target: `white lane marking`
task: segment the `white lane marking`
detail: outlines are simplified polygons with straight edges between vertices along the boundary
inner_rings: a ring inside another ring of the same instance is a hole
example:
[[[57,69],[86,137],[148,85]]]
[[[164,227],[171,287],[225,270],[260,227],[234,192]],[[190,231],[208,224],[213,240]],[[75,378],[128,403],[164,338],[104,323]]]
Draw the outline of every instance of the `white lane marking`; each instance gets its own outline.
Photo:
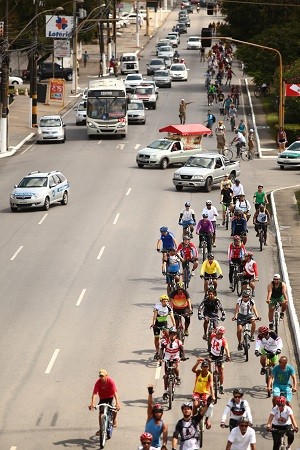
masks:
[[[32,144],[25,149],[21,152],[22,155],[28,151],[30,149],[32,152],[34,145],[34,143]]]
[[[131,188],[129,188],[126,193],[126,197],[127,196],[130,194],[131,190]]]
[[[76,303],[76,306],[79,306],[86,292],[86,289],[83,289]]]
[[[113,223],[114,226],[116,224],[119,218],[120,214],[118,213],[117,213]]]
[[[46,218],[48,215],[48,213],[46,213],[43,217],[38,223],[39,225],[43,223],[43,222]]]
[[[125,144],[118,144],[116,147],[117,151],[119,148],[119,150],[123,150],[125,146]]]
[[[155,380],[159,380],[160,378],[161,369],[162,365],[161,367],[160,363],[157,363],[157,367],[155,373]]]
[[[99,261],[104,252],[105,248],[105,246],[102,246],[99,253],[97,257],[97,258]]]
[[[55,350],[49,363],[45,371],[45,374],[49,374],[50,373],[53,366],[60,350],[61,349],[55,349]]]
[[[102,140],[99,140],[97,143],[98,145],[102,143]]]
[[[14,254],[10,260],[11,260],[11,261],[15,259],[16,257],[20,252],[23,248],[23,246],[20,246],[19,248]]]
[[[11,448],[10,446],[10,450],[17,450],[17,447],[16,446],[12,446]]]
[[[135,146],[135,150],[137,150],[141,145],[140,144],[136,144]]]

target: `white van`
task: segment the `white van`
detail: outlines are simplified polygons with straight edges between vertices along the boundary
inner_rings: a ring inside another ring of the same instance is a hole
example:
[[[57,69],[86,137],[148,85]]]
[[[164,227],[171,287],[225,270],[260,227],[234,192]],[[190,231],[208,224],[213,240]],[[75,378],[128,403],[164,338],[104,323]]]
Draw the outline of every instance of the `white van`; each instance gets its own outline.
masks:
[[[138,56],[134,53],[123,53],[121,57],[120,58],[120,68],[121,74],[135,73],[139,73],[139,63]]]

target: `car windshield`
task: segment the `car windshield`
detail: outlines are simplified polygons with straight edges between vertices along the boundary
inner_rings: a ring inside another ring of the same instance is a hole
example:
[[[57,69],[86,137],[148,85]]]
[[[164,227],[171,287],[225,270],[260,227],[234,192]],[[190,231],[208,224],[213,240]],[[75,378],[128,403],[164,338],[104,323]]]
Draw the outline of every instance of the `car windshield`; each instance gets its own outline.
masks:
[[[185,166],[188,167],[196,167],[207,168],[211,168],[213,164],[213,160],[212,158],[196,157],[190,157],[186,163]]]
[[[292,151],[298,151],[299,153],[300,149],[300,141],[297,141],[293,143],[285,150]]]
[[[43,127],[57,127],[61,126],[61,120],[58,118],[41,118],[40,121],[40,126]]]
[[[153,88],[151,87],[147,88],[137,88],[135,91],[136,94],[140,94],[143,95],[148,94],[152,94],[153,90]]]
[[[172,65],[171,70],[174,71],[184,71],[185,69],[183,65]]]
[[[200,40],[200,39],[196,37],[194,38],[189,38],[189,42],[199,42]]]
[[[162,52],[167,52],[171,51],[171,47],[169,46],[163,46],[165,47],[161,47],[160,50]]]
[[[158,60],[152,60],[150,61],[150,65],[164,65],[164,62],[160,59],[156,59]]]
[[[133,102],[128,104],[128,110],[144,110],[144,108],[143,103],[133,103]]]
[[[26,187],[35,188],[47,187],[48,178],[46,177],[26,177],[22,179],[18,186],[18,187],[22,188]]]
[[[122,56],[122,61],[125,62],[136,61],[136,57],[134,56]]]
[[[86,109],[86,103],[80,103],[78,106],[78,111],[85,111]]]
[[[137,80],[141,80],[142,78],[141,76],[137,75],[130,75],[130,76],[128,75],[126,79],[128,81]]]
[[[168,72],[166,71],[156,71],[155,73],[155,77],[168,77]]]
[[[167,141],[162,140],[158,140],[153,142],[146,147],[159,150],[164,150],[168,148],[170,144],[170,142],[166,140]]]
[[[126,98],[91,98],[87,100],[87,116],[93,119],[97,119],[106,120],[125,117],[126,115]]]

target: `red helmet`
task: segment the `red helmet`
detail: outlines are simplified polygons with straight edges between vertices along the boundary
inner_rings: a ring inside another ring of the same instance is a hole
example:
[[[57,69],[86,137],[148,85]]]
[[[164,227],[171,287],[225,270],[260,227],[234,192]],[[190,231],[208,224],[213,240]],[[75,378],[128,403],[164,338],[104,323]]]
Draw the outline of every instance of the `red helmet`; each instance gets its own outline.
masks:
[[[158,412],[161,413],[163,412],[163,408],[161,404],[154,404],[152,408],[152,412],[154,413]]]
[[[266,326],[262,326],[258,328],[258,333],[260,334],[264,334],[269,332],[269,328]]]
[[[153,437],[151,433],[145,432],[142,435],[141,433],[140,440],[141,441],[143,441],[145,439],[151,440],[152,442]]]
[[[216,328],[216,333],[219,333],[224,334],[226,330],[225,331],[225,327],[221,326]]]
[[[285,406],[286,404],[286,398],[283,396],[279,396],[278,398],[277,396],[276,403],[279,406]]]

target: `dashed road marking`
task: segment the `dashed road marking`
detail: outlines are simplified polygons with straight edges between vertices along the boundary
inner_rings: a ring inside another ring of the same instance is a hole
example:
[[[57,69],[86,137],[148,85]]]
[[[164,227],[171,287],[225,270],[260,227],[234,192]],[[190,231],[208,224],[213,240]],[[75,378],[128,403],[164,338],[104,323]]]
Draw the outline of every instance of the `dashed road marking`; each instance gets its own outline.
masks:
[[[125,146],[125,144],[118,144],[116,147],[117,151],[119,148],[119,150],[123,150]]]
[[[105,248],[105,246],[102,246],[99,253],[97,257],[97,258],[99,261],[102,256],[104,252]]]
[[[127,196],[130,194],[131,190],[131,188],[129,188],[126,193],[126,197]]]
[[[23,246],[20,246],[19,248],[14,254],[10,260],[13,261],[16,257],[21,251],[23,248]]]
[[[102,143],[102,140],[99,140],[97,143],[98,145]]]
[[[136,144],[135,146],[135,150],[137,150],[141,145],[140,144]]]
[[[55,350],[47,367],[45,371],[45,374],[49,374],[51,371],[57,357],[59,352],[60,352],[60,349],[55,349]]]
[[[83,289],[76,303],[76,306],[79,306],[86,292],[86,289]]]
[[[157,366],[155,372],[155,380],[159,380],[160,378],[161,371],[161,367],[162,367],[158,361]]]
[[[119,218],[120,214],[118,213],[117,213],[114,220],[113,224],[114,226],[117,222]]]
[[[43,222],[46,218],[48,215],[48,213],[46,213],[38,223],[39,225],[43,223]]]

